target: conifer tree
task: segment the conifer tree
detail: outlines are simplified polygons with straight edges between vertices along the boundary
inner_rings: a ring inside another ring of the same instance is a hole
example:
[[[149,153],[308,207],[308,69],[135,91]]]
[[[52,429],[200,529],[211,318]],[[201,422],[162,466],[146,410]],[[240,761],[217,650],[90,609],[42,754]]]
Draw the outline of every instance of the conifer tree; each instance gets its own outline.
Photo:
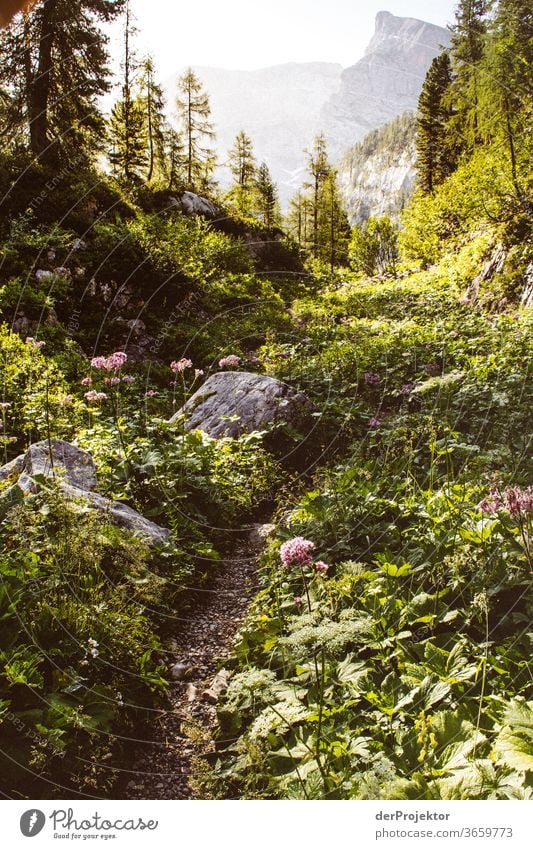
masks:
[[[426,77],[419,101],[417,120],[417,165],[419,186],[424,193],[431,194],[436,186],[444,180],[454,169],[455,159],[450,141],[450,129],[449,124],[452,113],[448,96],[452,78],[449,54],[445,52],[434,59]]]
[[[107,46],[108,39],[100,27],[116,18],[123,5],[123,0],[38,0],[30,13],[17,19],[11,28],[0,35],[0,85],[7,100],[2,129],[11,138],[24,139],[33,155],[47,160],[56,159],[60,155],[92,151],[103,130],[103,119],[99,111],[97,99],[109,90],[109,76]]]
[[[254,195],[254,182],[257,169],[257,165],[253,149],[253,142],[244,131],[240,131],[237,136],[228,156],[228,165],[234,179],[234,183],[227,195],[229,200],[233,203],[238,212],[243,215],[250,215],[253,209]]]
[[[269,169],[266,163],[263,162],[258,168],[255,182],[256,194],[256,214],[258,218],[266,227],[271,228],[278,226],[280,222],[280,210],[277,189],[274,183]]]
[[[185,140],[186,173],[187,185],[190,189],[203,189],[208,185],[215,166],[215,157],[209,142],[214,138],[213,126],[210,121],[211,109],[208,95],[204,90],[201,82],[190,67],[178,82],[178,95],[176,103],[178,115],[181,121]]]
[[[347,216],[341,198],[337,181],[337,173],[334,169],[330,169],[326,177],[322,188],[319,215],[319,224],[318,257],[329,264],[331,271],[336,266],[346,264],[351,230]]]
[[[141,95],[146,124],[146,133],[148,141],[148,161],[146,178],[147,182],[151,182],[153,178],[156,164],[162,167],[165,154],[164,150],[165,142],[164,136],[165,120],[164,110],[165,102],[162,88],[156,79],[153,58],[149,56],[143,61],[141,83]]]
[[[466,149],[471,149],[479,142],[479,103],[480,67],[485,51],[487,28],[487,14],[492,4],[492,0],[459,0],[456,12],[456,23],[452,27],[451,52],[454,80],[450,90],[450,97],[455,109],[455,116],[453,124]]]
[[[186,179],[186,160],[184,150],[184,143],[181,134],[172,126],[166,124],[163,131],[163,156],[161,164],[161,170],[167,186],[168,191],[172,191],[183,187]]]
[[[140,180],[147,163],[147,132],[144,106],[142,98],[135,90],[135,79],[140,67],[132,44],[136,31],[131,10],[130,0],[126,0],[124,27],[124,50],[122,90],[122,96],[112,111],[109,128],[110,141],[112,146],[109,156],[115,175],[127,182]]]
[[[328,159],[326,139],[324,135],[320,134],[315,139],[312,150],[306,152],[308,161],[307,168],[311,180],[305,184],[305,188],[311,189],[312,215],[313,226],[312,247],[313,256],[317,258],[319,254],[319,220],[322,190],[326,179],[330,171],[330,167]]]

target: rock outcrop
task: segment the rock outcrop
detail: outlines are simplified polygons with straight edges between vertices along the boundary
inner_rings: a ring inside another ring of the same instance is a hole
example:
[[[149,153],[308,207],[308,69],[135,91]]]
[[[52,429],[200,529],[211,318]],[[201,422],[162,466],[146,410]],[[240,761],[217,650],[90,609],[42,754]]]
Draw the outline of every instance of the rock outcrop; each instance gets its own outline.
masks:
[[[186,413],[185,428],[190,431],[199,429],[216,439],[227,436],[235,438],[244,433],[267,430],[276,425],[287,424],[297,428],[303,425],[310,411],[311,405],[306,395],[271,377],[243,372],[225,372],[212,375],[204,384],[173,417],[173,422]]]
[[[450,42],[450,33],[444,28],[412,18],[398,17],[388,12],[379,12],[376,17],[375,32],[363,58],[354,65],[343,72],[339,91],[332,96],[322,111],[322,124],[330,145],[332,156],[338,156],[372,130],[382,126],[407,111],[416,111],[419,97],[426,74],[432,61]]]
[[[109,522],[136,533],[144,538],[151,544],[161,544],[166,542],[170,535],[170,531],[157,525],[123,503],[113,501],[96,492],[97,482],[96,466],[90,454],[66,442],[59,440],[52,440],[50,444],[46,440],[31,446],[27,452],[0,469],[0,482],[6,483],[11,479],[11,485],[0,494],[0,513],[29,495],[36,495],[41,488],[41,478],[57,479],[60,490],[65,498],[72,500],[81,499],[85,500]]]
[[[352,224],[361,224],[370,217],[387,215],[396,220],[413,194],[416,178],[416,120],[413,114],[407,113],[378,130],[374,130],[359,143],[348,151],[341,159],[338,178],[346,209]]]

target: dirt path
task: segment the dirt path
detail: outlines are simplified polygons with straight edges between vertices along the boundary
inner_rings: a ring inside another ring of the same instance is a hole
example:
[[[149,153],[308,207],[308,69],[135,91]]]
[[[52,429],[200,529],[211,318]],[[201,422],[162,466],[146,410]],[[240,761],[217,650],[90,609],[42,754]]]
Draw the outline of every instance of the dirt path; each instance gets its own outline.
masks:
[[[220,660],[229,654],[235,636],[258,589],[258,556],[264,544],[260,531],[268,526],[256,525],[247,537],[238,543],[198,603],[187,615],[187,619],[175,636],[176,646],[176,661],[184,666],[184,680],[171,684],[170,695],[171,708],[155,715],[151,728],[153,733],[149,739],[137,741],[137,750],[132,769],[134,775],[122,783],[119,799],[195,799],[189,784],[192,757],[205,752],[201,740],[194,741],[186,733],[187,727],[193,725],[205,730],[212,729],[216,722],[216,706],[205,700],[203,694],[211,685],[220,667]]]

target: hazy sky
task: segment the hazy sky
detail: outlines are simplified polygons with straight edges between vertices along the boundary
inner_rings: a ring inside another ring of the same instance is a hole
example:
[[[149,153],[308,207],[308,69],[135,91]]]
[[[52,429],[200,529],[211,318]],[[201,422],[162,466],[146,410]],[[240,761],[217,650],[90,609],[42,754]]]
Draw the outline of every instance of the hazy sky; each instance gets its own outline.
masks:
[[[373,32],[375,13],[384,9],[397,15],[415,17],[444,26],[452,21],[456,0],[344,0],[191,0],[132,0],[139,30],[138,45],[142,52],[150,50],[155,56],[160,76],[165,79],[186,65],[206,65],[236,69],[254,69],[286,62],[327,61],[340,63],[346,67],[355,63],[361,56]],[[121,47],[113,36],[114,53]]]

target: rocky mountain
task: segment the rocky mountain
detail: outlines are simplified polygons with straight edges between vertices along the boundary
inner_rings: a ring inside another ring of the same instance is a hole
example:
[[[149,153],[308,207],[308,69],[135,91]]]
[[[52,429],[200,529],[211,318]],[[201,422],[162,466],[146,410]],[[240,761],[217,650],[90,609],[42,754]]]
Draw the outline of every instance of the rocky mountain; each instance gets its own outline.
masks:
[[[305,161],[303,151],[311,145],[315,135],[321,131],[326,134],[332,159],[338,160],[346,150],[362,139],[366,134],[408,111],[415,110],[426,72],[432,60],[449,41],[450,35],[446,29],[411,18],[398,17],[381,11],[376,18],[375,33],[364,55],[357,63],[343,71],[341,65],[328,63],[286,64],[254,71],[237,71],[198,66],[194,68],[210,95],[213,119],[217,132],[217,146],[222,162],[238,131],[243,129],[252,137],[258,158],[267,161],[279,188],[284,204],[301,183]],[[223,168],[218,172],[221,185],[228,183],[228,175]],[[169,95],[174,98],[175,78],[169,85]]]
[[[370,131],[384,125],[394,118],[408,111],[416,110],[419,96],[427,71],[433,59],[450,41],[450,33],[444,28],[412,18],[397,17],[387,12],[380,12],[376,17],[375,33],[362,59],[342,73],[339,90],[332,95],[322,109],[321,122],[328,139],[332,155],[337,158],[349,147],[361,139]]]
[[[383,127],[370,133],[360,142],[344,154],[339,164],[339,181],[344,201],[352,224],[360,224],[371,216],[387,215],[396,219],[413,192],[416,176],[415,164],[416,160],[416,121],[414,113],[406,113]]]

